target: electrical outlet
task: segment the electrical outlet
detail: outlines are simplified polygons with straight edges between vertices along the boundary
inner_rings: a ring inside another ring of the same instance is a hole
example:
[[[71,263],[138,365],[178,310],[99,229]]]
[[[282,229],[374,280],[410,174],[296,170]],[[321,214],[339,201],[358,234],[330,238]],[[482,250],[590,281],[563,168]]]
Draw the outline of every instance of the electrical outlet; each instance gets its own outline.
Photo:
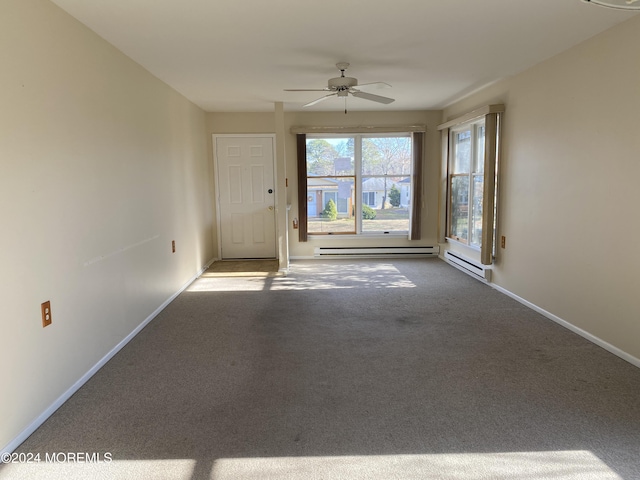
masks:
[[[505,236],[501,236],[501,248],[506,248],[506,238]]]
[[[50,302],[51,301],[47,301],[41,304],[42,322],[43,328],[46,327],[52,323],[51,309]]]
[[[176,252],[175,241],[174,239],[172,242],[172,253],[175,253]]]

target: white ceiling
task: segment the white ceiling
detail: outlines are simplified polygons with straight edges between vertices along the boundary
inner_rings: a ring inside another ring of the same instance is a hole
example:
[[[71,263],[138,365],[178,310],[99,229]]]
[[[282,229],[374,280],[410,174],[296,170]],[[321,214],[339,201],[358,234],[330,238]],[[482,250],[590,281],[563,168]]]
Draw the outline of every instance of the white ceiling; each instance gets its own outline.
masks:
[[[322,96],[323,92],[283,92],[284,88],[324,88],[330,77],[338,76],[337,62],[351,62],[347,75],[355,77],[362,83],[381,81],[391,84],[393,88],[371,92],[395,98],[396,102],[386,105],[349,97],[349,110],[414,110],[437,109],[481,87],[519,72],[631,17],[631,12],[612,10],[575,0],[177,0],[52,0],[58,5],[162,80],[207,111],[273,111],[275,102],[284,102],[285,111],[302,110],[303,104]],[[340,110],[345,104],[339,99],[333,98],[307,109],[312,110]]]

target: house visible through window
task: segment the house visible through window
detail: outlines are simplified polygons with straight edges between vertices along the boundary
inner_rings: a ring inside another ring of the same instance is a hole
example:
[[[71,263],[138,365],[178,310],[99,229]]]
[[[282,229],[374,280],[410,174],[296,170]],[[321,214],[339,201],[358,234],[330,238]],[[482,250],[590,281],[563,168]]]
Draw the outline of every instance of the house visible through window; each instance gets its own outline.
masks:
[[[408,233],[410,228],[412,175],[412,138],[410,134],[382,134],[378,135],[352,135],[306,136],[307,230],[309,234],[327,234]]]

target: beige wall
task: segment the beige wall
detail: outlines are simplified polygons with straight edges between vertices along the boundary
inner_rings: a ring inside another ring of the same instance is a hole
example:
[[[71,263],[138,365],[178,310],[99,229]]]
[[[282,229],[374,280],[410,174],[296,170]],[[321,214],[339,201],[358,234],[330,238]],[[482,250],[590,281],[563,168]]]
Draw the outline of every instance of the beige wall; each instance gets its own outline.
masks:
[[[432,111],[380,112],[350,112],[346,115],[342,112],[288,112],[284,114],[285,172],[289,185],[285,193],[286,203],[291,205],[287,229],[291,257],[311,257],[315,246],[362,245],[435,245],[437,241],[437,197],[439,166],[439,133],[435,129],[441,118],[441,111]],[[298,231],[293,229],[292,220],[298,216],[296,151],[296,136],[290,132],[292,126],[359,126],[362,125],[372,126],[417,125],[426,125],[425,157],[422,228],[422,240],[411,242],[405,237],[366,238],[360,237],[322,237],[310,238],[308,242],[302,243],[298,241]],[[270,113],[209,113],[207,123],[210,134],[267,133],[276,133],[275,115]],[[283,236],[285,227],[281,227],[280,232]]]
[[[0,451],[180,288],[211,259],[213,222],[204,112],[199,109],[47,0],[3,0],[0,6],[0,208],[0,264],[2,269],[0,359],[3,370],[0,405]],[[42,329],[39,304],[51,300],[53,325]],[[176,240],[177,253],[171,254],[171,241]]]
[[[450,118],[488,103],[506,104],[500,197],[499,235],[506,235],[506,249],[500,251],[493,278],[498,285],[638,359],[640,355],[640,250],[637,246],[640,230],[637,195],[640,176],[640,135],[636,132],[640,110],[640,65],[630,46],[640,44],[640,17],[636,17],[512,78],[501,82],[447,108],[442,119]]]

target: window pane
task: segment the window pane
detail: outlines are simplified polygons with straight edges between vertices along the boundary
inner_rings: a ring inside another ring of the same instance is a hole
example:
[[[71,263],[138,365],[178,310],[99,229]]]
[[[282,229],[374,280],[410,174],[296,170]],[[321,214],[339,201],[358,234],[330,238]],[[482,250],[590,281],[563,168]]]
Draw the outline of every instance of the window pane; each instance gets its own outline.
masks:
[[[469,212],[468,208],[469,194],[469,176],[454,176],[451,180],[451,218],[450,233],[452,237],[467,241],[468,239],[468,220]]]
[[[391,136],[389,137],[364,137],[362,140],[362,175],[410,175],[412,158],[411,138],[406,136]]]
[[[484,161],[485,139],[485,129],[484,125],[478,125],[477,130],[477,134],[475,154],[475,160],[474,173],[484,173]]]
[[[354,138],[308,138],[306,143],[307,157],[307,176],[348,175],[354,175],[353,142]]]
[[[355,233],[354,196],[355,177],[324,178],[312,177],[307,179],[307,206],[308,228],[309,233]]]
[[[411,181],[410,176],[400,176],[396,177],[386,176],[365,176],[362,182],[363,201],[362,210],[362,232],[368,232],[409,231],[411,189]]]
[[[481,246],[482,240],[482,226],[483,204],[483,197],[484,179],[483,175],[473,175],[473,189],[472,222],[472,227],[471,244],[475,246]]]
[[[306,137],[307,194],[308,208],[307,227],[309,233],[358,233],[379,231],[388,232],[393,231],[408,232],[411,214],[411,185],[413,156],[411,135],[405,133],[382,135],[341,135]],[[354,195],[357,187],[358,196]]]
[[[453,174],[466,173],[470,172],[471,158],[471,130],[467,130],[454,133],[454,155]]]

